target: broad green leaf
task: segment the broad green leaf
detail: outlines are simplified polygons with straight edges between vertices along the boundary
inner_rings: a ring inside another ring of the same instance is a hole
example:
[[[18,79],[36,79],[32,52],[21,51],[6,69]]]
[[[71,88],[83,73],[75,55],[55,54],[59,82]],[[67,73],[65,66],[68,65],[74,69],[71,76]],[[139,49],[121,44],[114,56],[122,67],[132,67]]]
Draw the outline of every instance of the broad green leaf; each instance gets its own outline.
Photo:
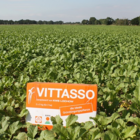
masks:
[[[93,122],[89,121],[85,123],[84,127],[87,131],[88,130],[92,127],[93,127]]]
[[[119,137],[121,133],[120,133],[119,129],[118,129],[114,127],[109,130],[114,134],[112,135]]]
[[[57,124],[56,119],[55,117],[51,116],[51,120],[53,125]]]
[[[9,119],[11,118],[7,117],[5,118],[3,117],[2,121],[1,125],[2,123],[2,129],[4,133],[7,129],[9,125]]]
[[[19,121],[13,123],[9,126],[9,130],[11,134],[11,135],[15,134],[16,131],[20,128],[21,128],[21,124],[20,126]]]
[[[21,118],[25,116],[29,113],[27,109],[23,109],[18,116],[19,117]]]
[[[131,127],[127,127],[123,130],[124,138],[127,138],[133,135],[137,130],[138,129],[134,126],[129,126]]]
[[[99,122],[103,125],[107,125],[112,122],[112,118],[110,117],[103,117],[101,121]]]
[[[38,127],[33,125],[30,125],[27,129],[27,135],[29,138],[34,139],[35,135],[36,136],[38,129]]]
[[[123,119],[118,119],[115,121],[121,125],[121,126],[125,128],[126,126],[126,124]]]
[[[80,131],[81,127],[79,126],[75,126],[74,128],[70,127],[66,129],[68,130],[70,139],[77,139],[80,134]]]
[[[106,131],[104,135],[103,140],[118,140],[118,137],[113,134],[112,132],[108,131]]]
[[[78,117],[79,116],[73,115],[69,115],[66,120],[66,127],[68,127],[75,123],[77,121]]]
[[[54,132],[45,130],[41,132],[39,140],[55,140],[54,136],[55,138],[54,133]]]
[[[59,124],[57,124],[53,126],[53,131],[61,136],[62,136],[66,139],[70,137],[69,136],[68,132],[66,128]]]
[[[113,113],[111,117],[113,121],[114,120],[115,120],[119,117],[121,116],[119,114],[115,112],[116,113]]]
[[[16,137],[15,136],[13,140],[27,140],[27,134],[24,132],[19,133]]]
[[[140,78],[137,82],[137,86],[135,92],[134,90],[134,95],[140,102]]]
[[[93,128],[88,132],[92,135],[92,139],[96,139],[94,140],[101,138],[101,133],[99,129],[97,128]]]
[[[58,125],[59,123],[60,125],[64,122],[63,121],[58,114],[55,118]]]
[[[140,118],[137,117],[133,118],[135,117],[131,117],[126,120],[129,121],[133,123],[134,123],[140,127]]]

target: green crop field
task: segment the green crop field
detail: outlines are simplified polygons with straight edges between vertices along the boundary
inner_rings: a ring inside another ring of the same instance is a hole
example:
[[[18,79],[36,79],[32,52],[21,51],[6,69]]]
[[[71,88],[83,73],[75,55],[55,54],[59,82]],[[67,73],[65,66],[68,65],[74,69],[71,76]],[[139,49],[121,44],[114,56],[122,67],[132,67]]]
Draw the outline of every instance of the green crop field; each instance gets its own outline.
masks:
[[[10,26],[0,26],[0,140],[79,140],[140,140],[140,27],[136,26],[101,26],[63,25],[34,25],[18,26],[20,25]],[[96,118],[91,117],[92,121],[81,124],[77,122],[77,116],[71,114],[66,120],[66,127],[63,127],[61,118],[59,116],[53,117],[51,119],[54,125],[53,129],[50,131],[45,130],[43,131],[38,130],[38,127],[25,123],[25,118],[28,113],[25,103],[26,97],[26,84],[29,82],[37,82],[35,81],[42,82],[73,83],[98,84],[98,109]]]

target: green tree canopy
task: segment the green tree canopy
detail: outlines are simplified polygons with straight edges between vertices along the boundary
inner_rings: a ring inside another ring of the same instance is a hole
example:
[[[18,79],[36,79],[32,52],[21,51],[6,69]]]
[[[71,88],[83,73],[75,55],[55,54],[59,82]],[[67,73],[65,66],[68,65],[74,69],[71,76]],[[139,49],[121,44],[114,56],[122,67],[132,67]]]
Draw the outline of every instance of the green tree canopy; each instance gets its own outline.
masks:
[[[55,23],[51,20],[47,22],[49,23],[47,24],[53,24]]]
[[[105,24],[105,20],[107,19],[99,19],[99,20],[101,24]]]
[[[95,23],[95,25],[100,25],[101,24],[100,20],[96,20]]]
[[[105,20],[105,24],[108,25],[110,25],[114,23],[114,19],[113,19],[109,17],[108,16]]]
[[[89,21],[84,19],[83,21],[82,19],[82,24],[88,24],[89,22]]]
[[[139,17],[135,17],[137,18],[133,18],[131,21],[131,24],[134,25],[139,25]]]
[[[96,18],[95,17],[91,17],[89,20],[89,24],[95,24]]]
[[[118,17],[115,21],[115,24],[118,25],[129,25],[130,21],[127,19],[118,19]]]
[[[40,20],[39,19],[38,24],[44,24],[44,22]]]
[[[8,23],[9,24],[14,24],[14,21],[13,20],[9,20]]]

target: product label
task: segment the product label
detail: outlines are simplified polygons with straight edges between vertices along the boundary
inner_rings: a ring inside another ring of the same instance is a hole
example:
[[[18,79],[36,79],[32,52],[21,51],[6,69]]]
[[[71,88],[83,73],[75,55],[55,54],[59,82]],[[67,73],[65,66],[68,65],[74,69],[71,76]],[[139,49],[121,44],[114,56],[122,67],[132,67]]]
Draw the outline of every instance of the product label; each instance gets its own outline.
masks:
[[[89,121],[89,117],[94,117],[96,116],[97,108],[97,85],[77,84],[71,84],[51,83],[39,83],[35,82],[37,83],[28,83],[27,86],[27,90],[26,107],[29,111],[29,115],[27,116],[26,121],[35,124],[40,124],[48,126],[52,126],[51,120],[50,120],[52,115],[53,116],[60,115],[64,122],[64,127],[65,125],[65,120],[70,114],[74,114],[78,115],[78,122],[84,122]]]

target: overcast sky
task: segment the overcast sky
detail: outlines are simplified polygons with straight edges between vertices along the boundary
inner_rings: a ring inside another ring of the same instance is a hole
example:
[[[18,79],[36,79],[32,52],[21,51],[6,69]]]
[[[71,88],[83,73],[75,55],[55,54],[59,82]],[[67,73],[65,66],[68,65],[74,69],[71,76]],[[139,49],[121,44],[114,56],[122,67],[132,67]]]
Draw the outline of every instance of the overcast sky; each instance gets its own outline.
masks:
[[[0,19],[9,20],[31,19],[32,20],[48,20],[46,21],[52,20],[54,21],[61,20],[65,22],[71,21],[72,22],[80,21],[80,22],[84,19],[88,19],[91,17],[95,17],[98,19],[102,18],[111,17],[115,19],[118,18],[126,18],[131,19],[135,17],[140,16],[140,0],[0,0]]]

